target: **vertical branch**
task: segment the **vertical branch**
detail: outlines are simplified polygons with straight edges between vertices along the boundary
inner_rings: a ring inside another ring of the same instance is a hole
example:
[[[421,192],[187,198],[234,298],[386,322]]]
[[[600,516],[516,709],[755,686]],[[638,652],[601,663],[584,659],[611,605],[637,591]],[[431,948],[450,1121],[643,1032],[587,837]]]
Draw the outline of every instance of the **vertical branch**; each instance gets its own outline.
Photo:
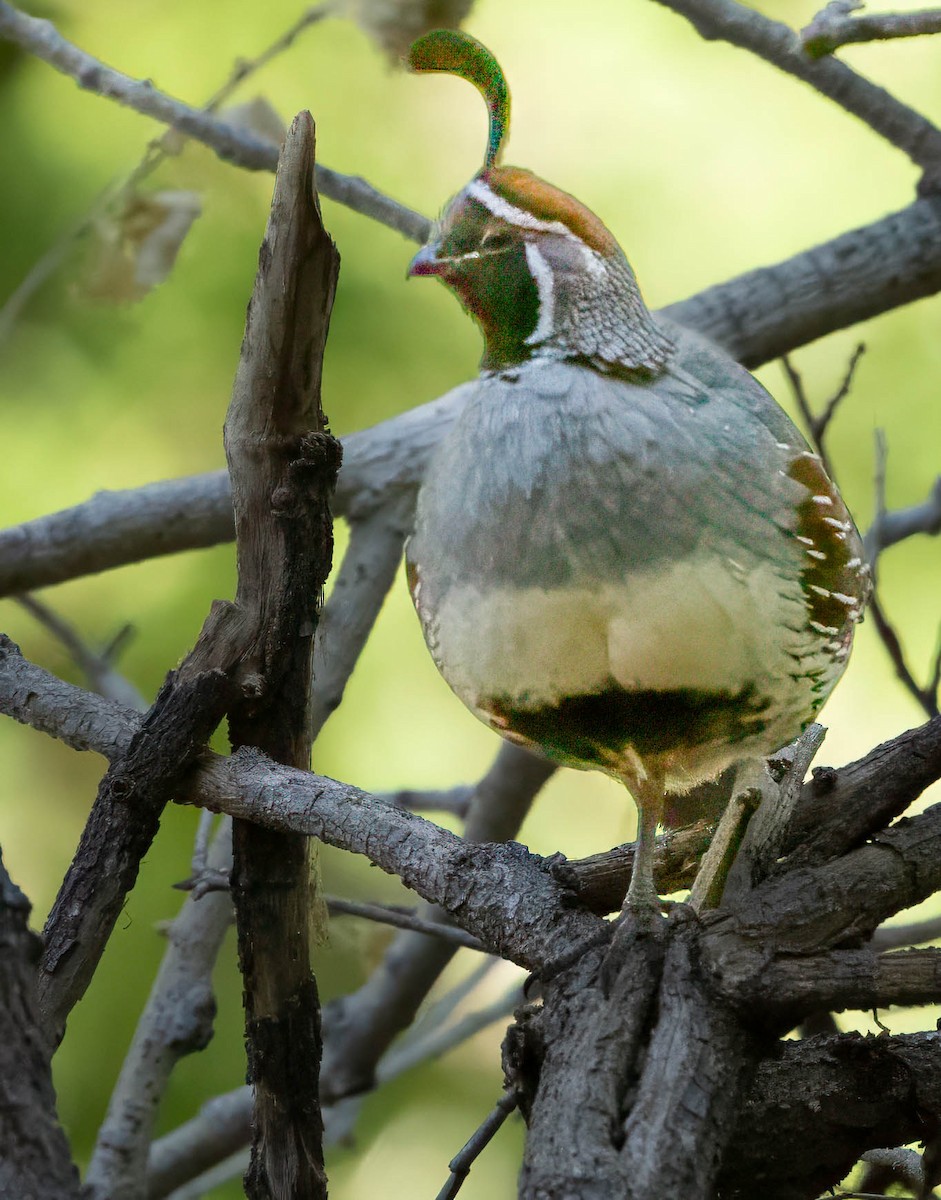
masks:
[[[33,1197],[37,1200],[73,1200],[79,1196],[79,1178],[71,1159],[68,1143],[57,1119],[50,1067],[51,1047],[41,1029],[36,983],[36,963],[40,950],[39,940],[28,928],[30,903],[9,877],[0,860],[0,1074],[0,1196]]]
[[[323,586],[333,557],[329,503],[340,462],[339,444],[326,432],[320,397],[322,359],[339,266],[337,250],[324,230],[313,191],[314,127],[309,114],[301,113],[292,124],[281,157],[232,398],[225,425],[225,444],[233,490],[239,575],[235,606],[253,629],[252,645],[241,665],[242,700],[229,710],[232,747],[255,746],[282,763],[308,768],[311,751],[309,705],[312,644]],[[253,1149],[245,1190],[251,1198],[326,1197],[318,1084],[321,1051],[319,999],[309,963],[312,890],[306,837],[276,833],[236,820],[233,830],[233,888],[244,989],[249,1078],[255,1093]]]

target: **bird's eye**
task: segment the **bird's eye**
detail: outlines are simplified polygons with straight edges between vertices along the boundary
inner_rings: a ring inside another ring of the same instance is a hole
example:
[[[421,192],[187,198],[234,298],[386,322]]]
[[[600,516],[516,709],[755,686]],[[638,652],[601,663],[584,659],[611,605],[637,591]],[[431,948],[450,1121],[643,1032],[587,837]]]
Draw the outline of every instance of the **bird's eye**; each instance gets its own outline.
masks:
[[[484,235],[481,244],[482,250],[488,251],[498,251],[506,249],[512,244],[512,235],[510,231],[504,228],[498,228],[487,231]]]

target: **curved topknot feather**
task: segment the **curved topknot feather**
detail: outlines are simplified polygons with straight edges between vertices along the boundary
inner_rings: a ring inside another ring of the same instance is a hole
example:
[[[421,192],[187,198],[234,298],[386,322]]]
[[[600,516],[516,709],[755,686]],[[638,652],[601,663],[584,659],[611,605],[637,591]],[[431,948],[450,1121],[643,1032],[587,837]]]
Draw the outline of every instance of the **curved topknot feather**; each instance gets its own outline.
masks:
[[[489,135],[483,169],[490,170],[499,160],[508,131],[510,111],[510,94],[503,72],[491,52],[474,38],[458,30],[433,30],[416,40],[410,48],[407,60],[408,68],[414,72],[447,72],[460,77],[475,85],[485,99],[489,115]]]

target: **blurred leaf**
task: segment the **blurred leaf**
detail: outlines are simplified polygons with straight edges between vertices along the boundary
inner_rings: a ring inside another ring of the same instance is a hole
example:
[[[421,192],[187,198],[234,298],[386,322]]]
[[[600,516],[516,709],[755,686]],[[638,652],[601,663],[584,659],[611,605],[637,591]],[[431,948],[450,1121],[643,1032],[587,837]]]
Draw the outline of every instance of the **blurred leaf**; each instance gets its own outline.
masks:
[[[226,107],[221,110],[220,117],[232,126],[252,133],[261,138],[279,146],[283,142],[287,128],[287,124],[274,107],[265,97],[259,95],[246,102]]]
[[[403,58],[413,41],[431,30],[441,28],[459,28],[471,9],[474,0],[351,0],[351,14],[357,22],[387,54],[395,64]]]
[[[81,291],[90,298],[113,303],[138,301],[169,275],[185,237],[201,211],[201,200],[195,192],[182,190],[167,190],[148,194],[133,192],[127,195],[123,208],[116,215],[103,218],[96,224],[88,272]]]

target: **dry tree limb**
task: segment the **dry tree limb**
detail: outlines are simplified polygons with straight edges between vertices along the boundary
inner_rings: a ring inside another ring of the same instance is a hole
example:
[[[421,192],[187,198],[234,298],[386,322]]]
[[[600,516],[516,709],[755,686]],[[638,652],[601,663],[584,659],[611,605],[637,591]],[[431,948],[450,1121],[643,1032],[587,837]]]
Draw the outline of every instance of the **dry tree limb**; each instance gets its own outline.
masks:
[[[850,15],[865,7],[861,0],[830,0],[826,7],[816,14],[811,22],[800,31],[800,40],[806,54],[815,59],[831,54],[843,45],[935,34],[941,32],[941,9],[928,9],[904,13],[876,13],[857,16]]]
[[[319,634],[314,651],[314,672],[310,719],[314,737],[341,701],[347,684],[398,572],[405,540],[411,528],[415,497],[413,492],[404,491],[389,497],[388,503],[352,525],[348,545],[321,618]]]
[[[36,988],[36,962],[41,948],[38,939],[28,926],[30,903],[12,881],[0,859],[0,1073],[0,1195],[7,1197],[33,1197],[37,1200],[78,1200],[80,1192],[78,1172],[72,1161],[68,1141],[58,1121],[50,1064],[52,1049],[42,1030]]]
[[[282,764],[309,768],[311,747],[310,706],[312,651],[323,588],[331,567],[333,546],[330,501],[341,456],[339,443],[326,432],[320,396],[322,364],[340,259],[324,227],[313,191],[314,129],[308,112],[295,118],[284,144],[224,434],[233,495],[238,568],[235,609],[251,632],[240,665],[241,696],[228,707],[231,746],[257,748]],[[249,1079],[255,1092],[255,1129],[245,1193],[254,1200],[326,1196],[318,1084],[321,1050],[319,999],[310,966],[311,923],[318,898],[312,889],[308,843],[303,835],[261,828],[243,820],[233,822],[233,896],[245,1005]]]
[[[50,21],[35,18],[0,0],[0,39],[8,40],[74,79],[80,87],[131,108],[207,145],[223,160],[247,169],[275,171],[279,150],[272,143],[164,94],[149,81],[136,80],[102,63],[63,38]],[[430,221],[377,191],[363,179],[346,176],[322,166],[317,171],[317,187],[320,193],[392,228],[415,241],[425,241],[430,228]]]
[[[937,186],[941,169],[941,131],[923,116],[897,99],[884,89],[861,76],[844,63],[830,59],[814,61],[805,54],[792,29],[734,0],[656,0],[661,4],[686,17],[705,40],[723,40],[752,52],[783,71],[802,80],[864,122],[878,135],[903,152],[923,171],[925,186]]]
[[[882,551],[908,538],[922,533],[933,537],[941,534],[941,476],[938,476],[932,485],[927,498],[923,503],[888,512],[883,504],[877,512],[872,525],[865,535],[865,544],[871,561],[877,559]]]
[[[124,625],[106,647],[99,651],[92,649],[71,624],[44,602],[29,593],[15,597],[16,602],[28,612],[61,643],[84,674],[92,689],[109,699],[144,712],[149,707],[136,688],[114,668],[114,663],[118,654],[133,634],[133,626]]]
[[[941,916],[899,925],[884,925],[875,931],[870,944],[873,949],[880,952],[913,947],[941,938]]]
[[[800,412],[807,426],[813,444],[828,475],[833,479],[833,468],[826,445],[826,435],[830,424],[839,406],[850,392],[859,363],[866,350],[865,343],[859,343],[851,356],[841,384],[826,402],[819,414],[815,413],[810,404],[801,376],[787,355],[783,355],[781,361]]]
[[[191,894],[167,931],[168,945],[111,1097],[84,1182],[85,1200],[135,1200],[140,1194],[158,1110],[174,1067],[182,1056],[204,1049],[211,1037],[215,1006],[212,985],[212,974],[222,941],[233,920],[230,895],[216,891],[197,899]],[[225,820],[213,842],[207,860],[212,869],[231,870],[231,824]]]
[[[664,309],[660,314],[711,337],[747,366],[754,367],[829,332],[941,290],[941,207],[927,198],[870,225],[841,236],[772,267],[758,269]],[[230,492],[226,472],[215,472],[116,492],[100,492],[85,503],[0,531],[0,596],[30,590],[145,559],[230,540],[233,533]],[[395,491],[415,491],[431,451],[460,412],[467,390],[459,387],[445,396],[343,439],[345,461],[338,480],[335,510],[354,525],[376,513]]]
[[[517,844],[474,845],[423,817],[385,803],[354,786],[277,763],[249,748],[224,757],[205,749],[176,792],[178,802],[232,815],[282,831],[304,834],[366,857],[381,869],[401,879],[427,901],[446,907],[460,926],[479,936],[489,950],[531,971],[552,958],[559,945],[574,952],[608,926],[585,912],[563,910],[561,889],[550,878],[543,860]],[[61,680],[25,660],[11,641],[0,634],[0,712],[79,749],[94,750],[120,760],[142,726],[140,716]],[[529,800],[501,782],[502,771],[492,769],[488,786],[508,800],[505,806],[494,805],[493,828],[498,833],[520,818],[511,811]]]
[[[78,847],[45,925],[39,975],[39,992],[46,1032],[55,1045],[62,1038],[68,1013],[87,988],[142,861],[156,835],[162,810],[225,714],[232,697],[232,684],[219,665],[218,644],[223,643],[237,662],[240,643],[226,606],[215,606],[194,649],[176,672],[171,672],[153,704],[124,751],[112,763],[101,784]]]
[[[358,902],[335,896],[325,896],[326,906],[331,915],[352,916],[439,938],[456,946],[481,951],[486,949],[480,941],[453,925],[428,920],[416,914],[414,910],[373,903]]]
[[[394,940],[370,978],[356,991],[332,1003],[325,1011],[326,1052],[324,1061],[325,1095],[332,1100],[372,1088],[377,1065],[395,1037],[412,1023],[418,1008],[455,953],[456,946],[416,933],[404,933]],[[502,842],[514,837],[538,791],[555,770],[554,766],[509,743],[502,743],[491,768],[476,786],[469,804],[463,837],[470,843]],[[438,923],[451,919],[441,907],[432,906],[422,912],[422,918]]]
[[[75,221],[42,255],[0,307],[0,343],[8,336],[26,305],[44,283],[48,281],[64,262],[72,246],[91,231],[95,225],[122,197],[126,196],[155,171],[168,155],[179,151],[179,137],[174,131],[168,130],[148,146],[141,160],[125,177],[110,185],[97,197],[89,210]],[[207,113],[216,112],[245,80],[291,46],[304,30],[330,14],[333,5],[327,2],[309,8],[286,30],[268,46],[252,58],[239,60],[224,83],[217,89],[202,108]]]
[[[519,1096],[515,1089],[507,1088],[494,1107],[472,1136],[448,1165],[451,1173],[450,1178],[438,1194],[437,1200],[454,1200],[467,1177],[473,1164],[509,1117],[518,1108]]]

